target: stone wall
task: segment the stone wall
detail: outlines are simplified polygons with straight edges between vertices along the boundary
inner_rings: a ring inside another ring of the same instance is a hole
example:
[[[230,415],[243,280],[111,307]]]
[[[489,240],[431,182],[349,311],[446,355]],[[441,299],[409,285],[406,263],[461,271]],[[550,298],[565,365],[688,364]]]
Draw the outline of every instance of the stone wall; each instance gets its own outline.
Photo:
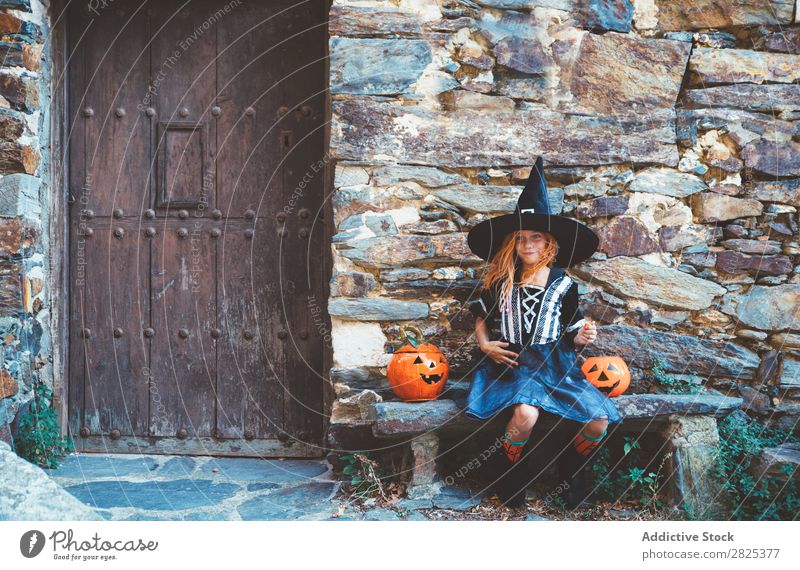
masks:
[[[750,411],[796,429],[800,413],[800,250],[797,209],[800,204],[800,30],[795,1],[671,0],[335,0],[330,13],[331,151],[336,160],[333,207],[337,232],[332,245],[334,263],[329,310],[333,321],[334,369],[330,372],[338,397],[332,410],[332,444],[340,431],[362,425],[365,403],[392,397],[384,378],[390,346],[399,346],[398,326],[412,320],[449,357],[454,389],[463,389],[475,351],[472,317],[464,305],[476,297],[483,266],[466,246],[466,231],[489,216],[512,211],[535,156],[544,156],[551,201],[559,212],[582,219],[601,235],[600,251],[570,273],[580,280],[584,312],[601,324],[598,341],[583,352],[621,354],[632,367],[634,392],[657,392],[653,356],[660,356],[673,377],[744,398]]]
[[[368,403],[393,397],[383,377],[402,322],[415,322],[450,358],[453,390],[463,390],[475,352],[472,317],[464,308],[480,286],[481,263],[466,247],[466,231],[481,220],[512,209],[535,154],[544,155],[552,202],[558,210],[586,221],[602,235],[601,252],[571,273],[582,282],[585,312],[602,324],[599,340],[588,352],[618,351],[632,365],[635,392],[654,391],[652,355],[661,355],[669,371],[721,391],[744,395],[751,412],[795,426],[800,415],[800,290],[798,220],[800,201],[800,31],[794,0],[696,0],[692,2],[607,0],[335,0],[330,13],[331,151],[337,162],[332,200],[337,232],[331,245],[335,266],[329,303],[335,366],[331,373],[338,397],[332,411],[332,428],[358,426]],[[30,397],[35,378],[54,384],[49,279],[61,259],[50,247],[52,184],[50,173],[50,19],[47,0],[0,0],[0,351],[0,440],[10,441],[9,425]]]
[[[47,5],[37,0],[0,0],[0,357],[0,441],[11,442],[10,426],[23,404],[31,399],[33,384],[38,377],[53,386],[49,292],[47,288],[50,263],[49,254],[49,194],[51,190],[49,170],[50,117],[49,112],[50,86],[49,21]]]

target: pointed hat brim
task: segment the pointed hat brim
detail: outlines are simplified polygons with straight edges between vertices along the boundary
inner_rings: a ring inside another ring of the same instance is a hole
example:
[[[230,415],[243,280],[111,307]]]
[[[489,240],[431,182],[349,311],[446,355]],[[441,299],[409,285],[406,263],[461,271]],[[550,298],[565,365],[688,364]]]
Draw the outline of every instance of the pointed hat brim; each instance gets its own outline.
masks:
[[[539,213],[515,213],[498,216],[481,222],[469,231],[467,241],[470,249],[475,255],[489,261],[500,247],[508,234],[516,230],[534,230],[547,232],[553,235],[560,247],[554,263],[557,267],[568,267],[588,259],[599,247],[599,237],[593,230],[576,220],[562,216]]]

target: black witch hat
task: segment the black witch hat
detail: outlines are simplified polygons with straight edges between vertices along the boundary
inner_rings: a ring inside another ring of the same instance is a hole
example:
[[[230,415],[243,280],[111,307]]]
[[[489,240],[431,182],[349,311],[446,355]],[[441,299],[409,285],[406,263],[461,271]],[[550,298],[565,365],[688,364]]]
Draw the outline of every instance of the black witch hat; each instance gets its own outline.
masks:
[[[553,264],[559,267],[568,267],[589,258],[597,249],[600,240],[595,232],[585,225],[571,218],[552,214],[548,199],[542,157],[537,157],[526,185],[519,197],[514,213],[495,217],[480,223],[468,232],[468,247],[478,256],[486,260],[490,260],[502,244],[505,237],[511,232],[517,230],[534,230],[547,232],[553,235],[558,244],[558,253]]]

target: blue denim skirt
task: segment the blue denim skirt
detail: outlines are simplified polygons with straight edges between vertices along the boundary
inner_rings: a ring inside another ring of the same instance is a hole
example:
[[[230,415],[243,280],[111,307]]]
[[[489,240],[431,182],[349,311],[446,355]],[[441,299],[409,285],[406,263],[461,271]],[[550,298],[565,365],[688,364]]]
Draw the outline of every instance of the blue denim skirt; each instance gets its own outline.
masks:
[[[604,417],[610,424],[622,422],[622,418],[613,401],[586,380],[578,364],[576,352],[563,337],[558,340],[539,344],[529,344],[525,346],[510,344],[507,349],[518,353],[519,366],[512,367],[495,363],[482,352],[469,389],[465,414],[472,419],[488,419],[513,404],[526,403],[569,420],[584,423]]]

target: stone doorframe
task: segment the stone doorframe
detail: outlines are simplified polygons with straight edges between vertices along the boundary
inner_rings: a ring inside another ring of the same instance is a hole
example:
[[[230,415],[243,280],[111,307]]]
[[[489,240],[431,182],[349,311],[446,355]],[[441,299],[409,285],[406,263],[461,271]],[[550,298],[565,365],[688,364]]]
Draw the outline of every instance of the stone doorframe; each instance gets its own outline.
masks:
[[[57,412],[62,435],[68,435],[69,317],[68,260],[63,252],[69,252],[67,187],[68,179],[68,156],[66,152],[68,137],[68,118],[67,36],[65,7],[70,0],[51,0],[48,14],[50,26],[50,46],[45,46],[52,63],[47,87],[50,95],[50,106],[42,111],[49,114],[50,136],[50,158],[49,171],[42,173],[52,191],[47,211],[48,225],[49,246],[46,252],[50,268],[47,277],[46,287],[49,293],[52,364],[53,405]],[[329,377],[329,372],[333,364],[333,347],[324,343],[323,371],[325,375],[323,390],[323,437],[327,434],[332,403],[335,397]],[[334,228],[332,202],[328,199],[333,188],[334,162],[326,160],[324,168],[324,201],[325,241],[330,244]],[[330,146],[331,100],[329,89],[326,93],[325,114],[325,149]],[[326,302],[330,295],[329,282],[332,269],[332,258],[329,251],[323,258],[325,280],[324,295]],[[329,59],[326,55],[325,74],[330,79]],[[326,316],[326,325],[330,331],[330,318]],[[328,6],[326,12],[330,11],[331,0],[327,0]]]

